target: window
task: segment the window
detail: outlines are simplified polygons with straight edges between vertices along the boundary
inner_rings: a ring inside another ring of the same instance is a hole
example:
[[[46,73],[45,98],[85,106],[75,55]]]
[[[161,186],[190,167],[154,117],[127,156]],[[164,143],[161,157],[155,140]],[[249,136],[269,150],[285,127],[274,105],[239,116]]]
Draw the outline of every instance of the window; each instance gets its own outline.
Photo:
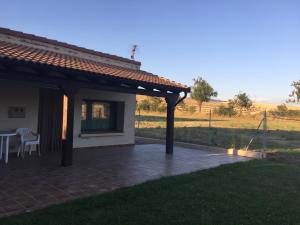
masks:
[[[82,101],[81,116],[81,131],[89,133],[90,132],[123,132],[124,116],[124,102],[111,102],[105,101],[87,100]]]

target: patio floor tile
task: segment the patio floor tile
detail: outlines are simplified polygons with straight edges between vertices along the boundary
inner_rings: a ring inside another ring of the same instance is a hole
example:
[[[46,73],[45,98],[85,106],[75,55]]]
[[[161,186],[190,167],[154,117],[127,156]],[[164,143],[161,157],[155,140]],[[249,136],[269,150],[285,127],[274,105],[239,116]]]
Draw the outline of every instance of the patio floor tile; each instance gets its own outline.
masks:
[[[73,166],[69,167],[60,167],[61,154],[59,152],[53,153],[44,153],[40,158],[35,155],[25,157],[25,159],[10,157],[8,165],[0,161],[0,217],[31,211],[42,207],[109,191],[123,187],[133,185],[164,176],[176,175],[213,167],[223,164],[249,160],[245,158],[234,156],[230,156],[221,153],[213,154],[204,150],[198,150],[179,147],[175,147],[173,156],[166,155],[164,149],[164,145],[155,144],[121,147],[111,147],[96,149],[88,149],[74,150],[74,157]]]

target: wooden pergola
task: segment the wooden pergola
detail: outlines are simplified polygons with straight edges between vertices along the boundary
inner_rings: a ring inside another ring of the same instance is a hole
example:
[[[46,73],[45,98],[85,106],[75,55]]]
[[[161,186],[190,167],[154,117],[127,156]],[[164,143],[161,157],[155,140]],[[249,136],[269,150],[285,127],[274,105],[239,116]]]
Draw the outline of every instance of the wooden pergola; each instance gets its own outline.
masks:
[[[176,105],[186,97],[188,92],[190,92],[190,88],[182,86],[170,85],[163,84],[131,79],[120,77],[107,76],[104,72],[103,74],[77,70],[70,68],[63,68],[58,66],[33,62],[33,61],[10,57],[4,57],[0,55],[0,79],[23,81],[38,83],[42,85],[57,88],[63,92],[68,97],[67,110],[67,120],[66,139],[62,149],[62,166],[72,166],[73,143],[74,109],[74,98],[77,92],[81,88],[95,89],[97,90],[117,92],[152,96],[163,97],[167,104],[167,118],[166,141],[166,154],[173,154],[174,120],[174,113]]]

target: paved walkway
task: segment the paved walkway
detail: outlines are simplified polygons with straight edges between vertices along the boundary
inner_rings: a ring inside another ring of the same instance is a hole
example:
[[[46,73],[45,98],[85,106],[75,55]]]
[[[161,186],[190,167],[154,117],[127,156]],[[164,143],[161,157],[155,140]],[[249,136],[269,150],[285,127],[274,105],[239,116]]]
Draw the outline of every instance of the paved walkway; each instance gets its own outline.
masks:
[[[130,147],[109,147],[97,149],[74,150],[74,163],[72,167],[60,167],[60,153],[43,154],[39,159],[37,156],[28,156],[24,159],[16,158],[10,158],[7,166],[2,160],[0,163],[0,217],[28,211],[54,204],[74,199],[117,189],[121,187],[134,185],[148,180],[155,179],[164,176],[176,175],[218,166],[224,164],[248,160],[248,159],[235,156],[231,156],[221,153],[211,153],[206,151],[191,149],[180,147],[175,147],[173,156],[165,155],[164,149],[164,145],[158,144],[150,144],[146,145],[138,145]]]

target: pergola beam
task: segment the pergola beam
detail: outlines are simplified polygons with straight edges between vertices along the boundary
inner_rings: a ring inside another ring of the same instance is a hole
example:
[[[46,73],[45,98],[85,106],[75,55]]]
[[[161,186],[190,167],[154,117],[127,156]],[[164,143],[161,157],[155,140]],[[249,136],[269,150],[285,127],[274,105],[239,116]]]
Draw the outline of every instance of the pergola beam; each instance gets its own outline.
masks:
[[[108,76],[104,74],[97,74],[89,72],[85,72],[72,69],[56,67],[54,66],[43,64],[37,64],[30,62],[21,61],[2,58],[0,62],[2,66],[5,66],[9,71],[18,72],[22,72],[23,74],[22,68],[28,68],[26,69],[32,71],[26,75],[34,75],[42,78],[46,74],[56,75],[55,77],[60,74],[62,79],[71,80],[83,81],[82,78],[93,79],[91,80],[96,80],[117,85],[124,84],[128,85],[132,87],[136,87],[140,86],[144,88],[150,92],[154,92],[153,89],[159,90],[162,93],[172,93],[189,92],[190,88],[178,88],[161,84],[151,84],[147,82],[143,81],[138,81],[120,77],[116,77]],[[165,97],[162,95],[160,96],[154,95],[160,97]],[[24,73],[28,73],[25,70]],[[145,92],[141,92],[142,95]]]
[[[61,85],[70,84],[84,88],[94,89],[108,91],[119,92],[133,94],[161,97],[166,97],[173,92],[151,90],[147,89],[140,89],[139,86],[131,86],[127,87],[111,83],[102,84],[102,83],[77,80],[74,76],[74,79],[66,79],[64,75],[60,78],[57,76],[49,76],[46,74],[39,73],[39,74],[10,70],[4,69],[6,70],[0,70],[0,79],[17,80],[27,81],[38,83],[61,86]]]

